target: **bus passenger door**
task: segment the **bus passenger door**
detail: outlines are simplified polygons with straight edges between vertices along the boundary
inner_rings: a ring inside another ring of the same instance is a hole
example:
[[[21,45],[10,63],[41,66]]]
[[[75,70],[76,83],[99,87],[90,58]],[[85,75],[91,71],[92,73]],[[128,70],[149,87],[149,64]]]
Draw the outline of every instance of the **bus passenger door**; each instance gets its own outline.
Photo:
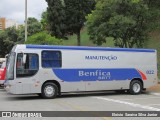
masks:
[[[17,54],[16,73],[16,84],[18,84],[18,87],[16,89],[17,92],[20,91],[24,93],[24,94],[27,93],[31,93],[31,90],[32,80],[34,77],[34,75],[38,72],[39,66],[38,55],[33,53],[19,53]]]

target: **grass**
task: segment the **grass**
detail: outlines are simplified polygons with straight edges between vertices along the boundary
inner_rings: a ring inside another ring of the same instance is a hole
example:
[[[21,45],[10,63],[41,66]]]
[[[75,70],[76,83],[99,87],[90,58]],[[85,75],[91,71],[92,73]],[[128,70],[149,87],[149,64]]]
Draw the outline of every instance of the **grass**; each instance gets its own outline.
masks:
[[[145,43],[144,48],[148,48],[155,49],[157,50],[158,64],[158,70],[159,68],[158,76],[160,79],[160,30],[156,30],[158,31],[155,31],[151,33],[150,34],[151,38],[147,41],[145,41]],[[89,36],[87,32],[87,30],[85,27],[81,32],[81,45],[84,46],[98,46],[94,44],[93,45],[92,41],[89,40]],[[76,35],[72,35],[74,36],[69,36],[69,39],[68,40],[64,40],[63,43],[64,45],[71,46],[76,46],[77,44],[77,39]],[[112,38],[108,38],[107,42],[102,45],[104,47],[115,47],[114,44],[114,42]]]
[[[96,46],[98,45],[94,44],[93,43],[90,39],[89,41],[89,36],[87,32],[87,30],[85,27],[81,32],[81,46]],[[77,44],[77,37],[74,33],[74,35],[68,37],[69,39],[68,40],[64,40],[63,43],[64,45],[71,46],[76,46]],[[114,47],[114,43],[112,38],[108,38],[108,39],[107,43],[102,44],[103,47]]]

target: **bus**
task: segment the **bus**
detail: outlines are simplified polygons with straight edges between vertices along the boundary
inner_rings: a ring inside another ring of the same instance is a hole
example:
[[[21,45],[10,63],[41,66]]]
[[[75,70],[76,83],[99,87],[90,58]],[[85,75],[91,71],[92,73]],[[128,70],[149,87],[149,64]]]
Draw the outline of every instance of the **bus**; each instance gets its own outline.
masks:
[[[96,47],[74,46],[35,45],[20,45],[20,44],[13,47],[9,57],[6,75],[5,89],[10,93],[15,94],[37,94],[45,98],[54,98],[62,93],[77,92],[101,91],[110,90],[114,90],[127,91],[130,93],[135,95],[140,93],[147,88],[152,86],[157,85],[158,81],[157,76],[157,51],[153,49],[117,48]]]

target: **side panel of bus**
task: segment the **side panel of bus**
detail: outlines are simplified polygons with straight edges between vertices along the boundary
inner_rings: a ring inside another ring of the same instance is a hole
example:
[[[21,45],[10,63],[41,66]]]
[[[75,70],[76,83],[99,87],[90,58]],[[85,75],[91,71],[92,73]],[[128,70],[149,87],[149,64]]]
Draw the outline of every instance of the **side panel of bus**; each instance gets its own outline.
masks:
[[[157,84],[157,78],[156,53],[144,52],[132,52],[110,51],[92,51],[64,50],[66,51],[62,51],[62,68],[58,69],[54,68],[53,69],[54,74],[61,80],[63,80],[61,88],[62,92],[75,91],[82,90],[79,88],[74,86],[78,83],[85,83],[85,91],[105,90],[124,89],[129,89],[130,84],[131,80],[135,79],[139,79],[143,80],[144,86],[144,88]]]

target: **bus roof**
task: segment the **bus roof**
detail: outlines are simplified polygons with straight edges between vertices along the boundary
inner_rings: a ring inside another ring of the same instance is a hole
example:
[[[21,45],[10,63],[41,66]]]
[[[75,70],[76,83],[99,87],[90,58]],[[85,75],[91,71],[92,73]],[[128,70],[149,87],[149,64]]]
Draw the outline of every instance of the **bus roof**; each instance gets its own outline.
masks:
[[[14,51],[16,49],[23,49],[21,50],[26,49],[49,49],[54,50],[52,49],[57,50],[84,50],[99,51],[117,51],[132,52],[156,52],[156,50],[154,49],[145,49],[129,48],[116,48],[102,47],[98,47],[82,46],[67,46],[51,45],[37,45],[28,44],[24,45],[19,45],[13,46],[15,47],[11,50]]]

